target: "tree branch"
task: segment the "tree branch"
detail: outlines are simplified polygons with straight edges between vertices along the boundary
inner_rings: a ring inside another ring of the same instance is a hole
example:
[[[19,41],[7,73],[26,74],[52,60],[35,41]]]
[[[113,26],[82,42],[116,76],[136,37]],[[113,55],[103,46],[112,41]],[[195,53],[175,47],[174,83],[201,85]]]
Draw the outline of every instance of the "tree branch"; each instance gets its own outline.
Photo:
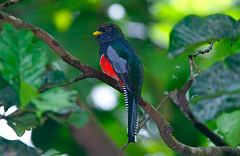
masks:
[[[54,84],[46,84],[42,86],[39,90],[40,93],[44,92],[49,89],[57,87],[65,87],[75,83],[86,78],[87,77],[86,74],[83,74],[75,78],[65,82]]]
[[[169,123],[165,120],[163,116],[150,105],[147,103],[142,99],[141,98],[140,104],[142,108],[146,111],[157,125],[159,132],[164,142],[171,148],[178,153],[183,155],[186,156],[233,156],[240,156],[240,149],[236,148],[229,147],[225,146],[219,147],[191,147],[181,143],[177,140],[176,140],[172,134],[172,128]]]
[[[87,105],[77,100],[77,104],[82,108],[88,112],[89,116],[89,121],[85,126],[81,128],[77,128],[73,126],[70,126],[69,128],[74,138],[78,143],[80,145],[86,149],[87,155],[90,156],[98,156],[96,155],[103,156],[114,156],[118,154],[118,150],[116,146],[105,133],[103,129],[99,125],[96,118],[92,112],[87,106]],[[118,156],[122,156],[125,154],[122,154]]]
[[[121,92],[122,91],[118,84],[116,80],[89,66],[82,63],[65,50],[55,39],[46,32],[39,28],[20,19],[6,13],[0,11],[0,18],[4,21],[12,24],[17,27],[21,28],[25,28],[31,31],[39,38],[46,42],[62,60],[76,68],[86,74],[87,74],[87,78],[95,78],[113,87]],[[140,101],[140,105],[150,116],[157,125],[161,136],[165,143],[171,148],[175,151],[183,155],[196,156],[216,156],[231,155],[240,156],[240,149],[236,148],[226,147],[209,147],[205,148],[201,147],[191,147],[183,144],[177,141],[172,135],[172,129],[168,122],[165,120],[159,112],[141,98]]]
[[[199,50],[194,53],[194,54],[188,56],[192,58],[193,56],[194,58],[201,54],[209,53],[213,48],[215,41],[211,41],[210,40],[209,45],[206,49],[202,50]]]
[[[4,9],[19,2],[22,0],[8,0],[10,1],[5,1],[5,2],[0,4],[0,9]]]
[[[199,50],[197,51],[193,54],[189,55],[189,59],[190,71],[190,75],[192,80],[196,79],[195,78],[194,73],[194,69],[199,73],[201,73],[193,58],[195,58],[199,55],[202,54],[202,55],[210,52],[213,48],[215,41],[211,41],[210,40],[209,45],[206,49]]]
[[[227,145],[218,135],[213,132],[207,127],[196,119],[191,110],[189,106],[189,104],[186,98],[186,94],[189,88],[191,87],[193,80],[191,80],[187,82],[181,90],[176,90],[170,93],[170,97],[174,102],[180,109],[183,113],[192,123],[198,130],[212,141],[215,145],[220,146],[227,146]]]
[[[146,118],[145,119],[143,114],[143,118],[140,122],[140,124],[137,130],[138,133],[145,125],[149,120],[150,118],[150,116],[149,116]],[[171,94],[167,94],[159,104],[156,108],[157,111],[159,111],[164,102],[167,100],[170,95]]]
[[[227,146],[227,145],[218,135],[213,132],[207,127],[196,119],[191,110],[188,102],[185,95],[191,86],[193,81],[195,78],[193,71],[194,67],[196,68],[199,73],[200,73],[200,71],[195,63],[193,59],[194,58],[201,54],[209,53],[212,49],[214,45],[215,41],[212,41],[208,44],[211,44],[205,49],[196,51],[193,55],[189,55],[189,61],[191,77],[191,80],[187,82],[181,90],[176,90],[170,93],[171,97],[170,95],[171,98],[174,102],[180,109],[183,113],[192,123],[197,129],[212,141],[215,145],[220,146]]]

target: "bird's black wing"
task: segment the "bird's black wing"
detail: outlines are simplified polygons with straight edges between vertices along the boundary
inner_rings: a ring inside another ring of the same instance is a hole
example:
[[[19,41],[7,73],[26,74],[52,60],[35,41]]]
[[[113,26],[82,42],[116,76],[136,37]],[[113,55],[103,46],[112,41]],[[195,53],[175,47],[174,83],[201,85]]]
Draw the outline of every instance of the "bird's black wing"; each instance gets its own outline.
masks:
[[[137,127],[138,123],[137,114],[137,107],[139,100],[140,91],[137,86],[142,84],[136,83],[137,81],[141,82],[137,79],[138,77],[136,73],[135,75],[134,67],[136,67],[137,63],[135,65],[133,61],[136,59],[132,58],[136,56],[132,55],[131,55],[133,51],[129,51],[128,47],[125,46],[125,44],[118,44],[114,46],[114,43],[113,46],[109,46],[107,49],[107,56],[112,66],[119,77],[124,83],[123,90],[126,108],[128,112],[128,141],[131,142],[136,142]]]
[[[110,46],[107,49],[107,56],[109,60],[115,71],[120,78],[124,83],[124,84],[129,91],[131,92],[133,91],[133,87],[131,81],[129,79],[129,66],[127,61],[128,55],[125,51],[124,47],[120,47]]]

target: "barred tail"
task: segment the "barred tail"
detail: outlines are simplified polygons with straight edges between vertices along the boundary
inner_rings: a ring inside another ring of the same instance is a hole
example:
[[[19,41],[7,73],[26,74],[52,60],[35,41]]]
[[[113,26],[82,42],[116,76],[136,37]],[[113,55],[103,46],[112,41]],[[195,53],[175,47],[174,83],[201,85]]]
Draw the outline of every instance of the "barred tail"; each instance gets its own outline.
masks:
[[[123,86],[123,90],[124,94],[125,104],[128,114],[128,142],[132,142],[135,143],[136,141],[137,130],[138,126],[137,109],[138,101],[138,97],[136,97],[131,93],[127,90],[125,86]]]

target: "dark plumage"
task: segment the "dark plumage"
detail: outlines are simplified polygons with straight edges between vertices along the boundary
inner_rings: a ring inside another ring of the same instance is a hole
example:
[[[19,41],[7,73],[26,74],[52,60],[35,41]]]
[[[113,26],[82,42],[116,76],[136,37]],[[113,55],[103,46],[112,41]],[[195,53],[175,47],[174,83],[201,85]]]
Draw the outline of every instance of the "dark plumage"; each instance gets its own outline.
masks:
[[[100,65],[102,69],[105,73],[119,81],[123,88],[124,95],[126,107],[128,111],[128,142],[136,142],[137,124],[137,106],[139,102],[139,97],[140,97],[143,80],[143,69],[142,64],[140,60],[137,56],[130,44],[126,41],[122,32],[118,26],[114,24],[109,23],[105,23],[100,25],[97,31],[92,34],[97,37],[98,43],[100,47],[99,53],[100,59]]]

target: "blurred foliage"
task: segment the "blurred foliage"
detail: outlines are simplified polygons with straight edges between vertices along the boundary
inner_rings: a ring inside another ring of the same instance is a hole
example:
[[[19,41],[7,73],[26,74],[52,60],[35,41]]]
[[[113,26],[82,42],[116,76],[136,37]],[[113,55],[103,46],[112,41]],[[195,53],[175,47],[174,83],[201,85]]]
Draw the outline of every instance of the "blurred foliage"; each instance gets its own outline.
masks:
[[[68,118],[67,122],[70,124],[71,124],[78,128],[82,128],[89,120],[88,115],[88,113],[79,109],[78,108],[76,112],[76,109],[73,113],[72,112]],[[81,119],[80,121],[78,120]]]
[[[1,146],[0,147],[0,151],[1,155],[6,156],[12,155],[25,156],[27,155],[32,156],[40,156],[40,151],[36,151],[38,150],[31,147],[26,146],[26,145],[19,141],[11,141],[1,138],[0,137],[0,142]]]
[[[219,130],[219,133],[223,135],[226,142],[230,144],[230,145],[235,147],[240,145],[240,135],[239,137],[240,131],[240,119],[239,121],[240,114],[240,110],[229,113],[224,113],[220,116],[217,119],[217,126]]]
[[[184,84],[189,77],[188,54],[196,49],[191,45],[184,53],[175,58],[168,58],[169,35],[172,28],[182,18],[190,14],[196,14],[200,16],[205,16],[217,13],[229,15],[235,19],[239,19],[239,2],[235,0],[222,1],[216,0],[134,0],[127,1],[113,0],[44,0],[40,1],[30,0],[25,0],[20,3],[11,7],[7,11],[27,21],[39,26],[55,37],[65,48],[82,61],[94,67],[99,70],[98,47],[91,33],[95,31],[101,22],[113,22],[119,25],[128,37],[129,24],[142,24],[145,29],[139,29],[146,37],[140,39],[134,36],[127,38],[138,54],[144,65],[144,83],[142,96],[153,105],[157,105],[164,96],[164,92],[179,88]],[[55,112],[67,113],[64,111],[74,109],[74,100],[76,93],[67,91],[70,90],[76,90],[80,100],[88,104],[92,109],[109,137],[120,147],[126,142],[126,124],[124,114],[125,110],[122,98],[120,95],[118,107],[108,112],[96,109],[89,98],[89,94],[94,86],[102,82],[91,79],[84,80],[68,87],[68,90],[57,88],[40,94],[37,90],[44,84],[56,84],[79,75],[80,73],[63,62],[51,52],[48,47],[26,30],[19,31],[6,24],[1,32],[0,47],[0,102],[6,109],[13,105],[26,109],[38,109],[37,122],[45,124],[38,128],[33,130],[33,141],[36,146],[44,150],[54,148],[63,153],[68,153],[72,155],[86,155],[84,150],[76,145],[68,129],[64,125],[68,122],[72,123],[79,127],[83,126],[87,121],[86,114],[72,114],[68,121],[63,121]],[[161,111],[174,128],[174,136],[182,142],[192,146],[208,145],[208,140],[196,130],[174,104],[168,102],[162,107]],[[137,156],[142,155],[150,156],[157,155],[176,156],[174,152],[165,145],[157,134],[153,124],[144,127],[145,133],[139,133],[138,143],[129,146],[126,151],[127,155]],[[239,120],[237,111],[227,112],[223,109],[223,115],[212,117],[211,123],[206,123],[221,134],[230,145],[234,146],[239,145],[239,140],[231,139],[239,133]],[[196,62],[201,70],[206,70],[217,62],[224,60],[228,55],[238,52],[240,47],[239,41],[221,40],[216,43],[212,52],[206,55],[197,57]],[[108,15],[108,7],[115,3],[119,3],[125,8],[126,14],[121,20],[115,20]],[[222,127],[228,118],[235,118],[226,126]],[[41,114],[43,118],[50,116],[52,120],[40,120]],[[213,38],[208,38],[196,43],[201,43]],[[240,65],[231,60],[231,65]],[[64,123],[63,126],[57,123]],[[6,60],[8,64],[2,62]],[[74,118],[82,118],[78,120]],[[61,105],[64,100],[64,105]]]
[[[13,155],[22,156],[64,156],[64,154],[62,154],[58,151],[53,149],[51,149],[45,152],[43,152],[39,149],[33,148],[34,147],[29,147],[23,143],[19,141],[11,141],[1,138],[0,137],[0,142],[1,146],[0,147],[0,151],[1,155],[6,156],[15,156]]]
[[[43,80],[44,84],[52,85],[54,84],[58,84],[63,82],[66,81],[66,77],[63,71],[59,70],[48,70],[43,76]]]
[[[55,71],[47,72],[47,58],[45,54],[44,47],[46,48],[46,45],[35,37],[32,33],[26,30],[18,30],[8,24],[4,24],[1,33],[0,48],[1,46],[0,61],[0,73],[3,80],[1,91],[1,105],[7,110],[11,105],[16,105],[20,108],[12,115],[5,117],[8,121],[8,125],[12,127],[16,132],[18,136],[22,136],[26,130],[30,130],[36,127],[44,116],[48,116],[48,113],[65,114],[70,114],[70,119],[66,118],[66,123],[76,125],[72,121],[72,116],[77,120],[81,119],[83,125],[88,120],[84,112],[79,110],[81,109],[75,104],[76,98],[76,94],[75,90],[67,91],[61,88],[54,88],[41,93],[38,90],[46,85],[54,84],[63,80],[65,76],[63,72]],[[83,116],[76,116],[75,111],[81,115],[82,112]],[[10,99],[20,99],[18,102]],[[50,116],[54,118],[54,115]],[[55,119],[58,120],[57,116]],[[77,126],[79,126],[78,122]]]
[[[43,114],[44,112],[49,111],[61,114],[65,114],[69,112],[73,111],[78,108],[75,104],[75,98],[76,92],[74,91],[66,91],[60,88],[53,88],[53,89],[43,92],[37,99],[33,99],[33,101],[32,101],[36,107],[38,112],[37,112],[39,116]]]
[[[22,136],[24,134],[25,130],[31,130],[32,128],[36,128],[37,124],[38,124],[36,119],[35,114],[31,113],[24,113],[26,114],[21,114],[17,116],[12,117],[8,119],[8,125],[13,128],[18,136]]]
[[[59,151],[52,149],[49,150],[44,153],[40,155],[43,156],[63,156],[67,154],[61,154]]]
[[[71,12],[68,10],[61,10],[57,11],[54,15],[54,23],[56,27],[59,31],[64,31],[68,30],[71,25],[73,20],[72,17],[73,19]]]
[[[4,109],[6,110],[12,106],[13,105],[18,105],[19,101],[17,94],[13,87],[6,82],[2,77],[1,75],[0,78],[0,83],[1,81],[0,86],[0,104],[5,106]]]

